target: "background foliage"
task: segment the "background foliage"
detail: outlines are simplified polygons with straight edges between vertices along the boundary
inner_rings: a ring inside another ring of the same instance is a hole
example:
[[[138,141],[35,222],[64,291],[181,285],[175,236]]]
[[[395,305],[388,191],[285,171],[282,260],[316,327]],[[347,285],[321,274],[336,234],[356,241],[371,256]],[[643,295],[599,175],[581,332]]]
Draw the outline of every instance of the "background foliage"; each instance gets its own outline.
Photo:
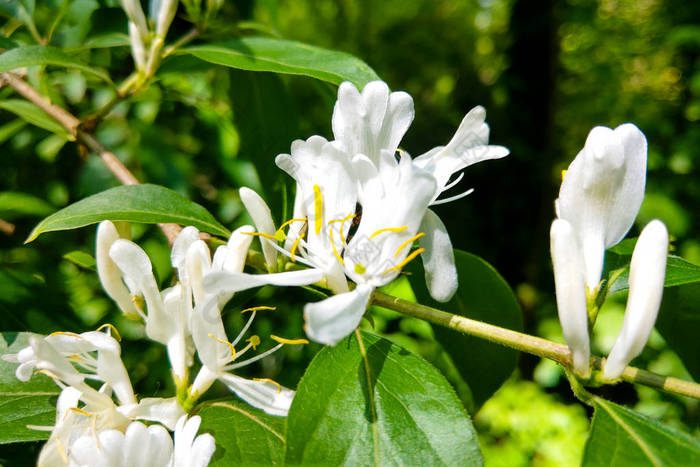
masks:
[[[466,200],[438,207],[457,248],[477,254],[493,265],[516,292],[527,332],[562,341],[554,303],[548,234],[561,172],[580,149],[591,126],[635,122],[649,139],[649,166],[646,198],[634,229],[657,217],[667,223],[676,253],[700,265],[698,164],[700,140],[700,5],[678,0],[583,0],[528,2],[524,0],[300,1],[226,1],[200,43],[215,39],[233,41],[254,35],[293,40],[353,54],[366,62],[395,90],[404,89],[414,96],[417,118],[402,143],[415,156],[449,139],[466,111],[478,103],[487,107],[492,142],[510,147],[511,157],[470,167],[461,186],[477,188]],[[313,134],[331,136],[329,119],[335,97],[334,85],[304,77],[218,68],[184,53],[165,62],[151,87],[116,107],[96,129],[97,138],[114,152],[145,182],[163,185],[206,207],[228,230],[247,222],[236,188],[245,185],[265,193],[275,213],[282,213],[292,185],[273,164],[274,155],[288,151],[291,140]],[[5,331],[89,330],[105,322],[115,322],[129,342],[123,355],[139,395],[150,397],[171,391],[164,347],[139,341],[143,329],[123,317],[101,289],[93,268],[79,253],[93,253],[94,228],[44,234],[31,245],[22,245],[34,226],[46,215],[79,199],[119,185],[99,160],[51,129],[7,87],[0,89],[0,145],[4,168],[0,186],[0,328]],[[557,364],[519,353],[515,372],[503,389],[472,414],[487,465],[559,465],[580,463],[592,411],[575,400]],[[0,32],[16,44],[35,44],[30,28],[22,25],[12,5],[32,5],[35,28],[50,45],[74,51],[74,55],[96,66],[89,70],[37,66],[27,67],[27,81],[80,118],[111,99],[114,90],[99,72],[105,69],[116,83],[134,70],[125,36],[126,19],[116,0],[41,1],[0,4],[5,19]],[[379,308],[374,313],[374,330],[425,357],[446,375],[470,411],[482,405],[459,376],[471,350],[465,347],[465,362],[453,361],[441,350],[444,340],[425,323]],[[603,396],[699,437],[700,407],[694,401],[622,383],[601,389]],[[227,309],[226,324],[237,329],[243,324],[241,314],[230,312],[245,304],[278,306],[277,312],[259,316],[254,325],[256,334],[302,335],[299,303],[309,298],[304,291],[263,289],[237,295]],[[288,347],[249,370],[295,388],[319,345]],[[656,332],[636,363],[657,372],[691,379],[677,355]],[[133,235],[152,257],[157,277],[164,281],[171,276],[168,246],[155,226],[134,225]],[[594,334],[594,352],[607,354],[622,323],[623,299],[602,310]],[[0,460],[35,459],[36,443],[1,448]],[[185,34],[190,26],[180,10],[169,37]],[[216,51],[198,49],[195,40],[190,52],[215,63]],[[411,294],[406,281],[398,281],[392,293]]]

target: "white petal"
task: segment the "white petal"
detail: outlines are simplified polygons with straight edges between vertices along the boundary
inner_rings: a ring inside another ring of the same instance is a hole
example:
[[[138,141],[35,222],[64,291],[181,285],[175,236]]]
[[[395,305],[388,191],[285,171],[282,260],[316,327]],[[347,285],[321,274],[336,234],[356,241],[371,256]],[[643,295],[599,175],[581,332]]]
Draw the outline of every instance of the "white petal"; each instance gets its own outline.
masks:
[[[305,304],[304,317],[306,324],[306,332],[310,339],[325,344],[334,345],[355,330],[359,324],[365,312],[374,288],[365,284],[358,284],[354,290],[349,292],[335,295],[319,302]]]
[[[254,228],[248,225],[244,225],[235,230],[230,237],[227,245],[229,250],[229,254],[223,266],[224,270],[229,272],[236,273],[242,272],[244,268],[248,250],[253,238],[254,237],[248,234],[254,232]]]
[[[427,235],[419,239],[419,245],[426,250],[421,256],[424,265],[426,285],[432,297],[441,302],[446,302],[450,300],[458,288],[458,279],[453,250],[449,235],[444,225],[438,216],[432,210],[428,209],[424,216],[419,230]]]
[[[97,375],[114,390],[121,404],[130,404],[136,401],[128,374],[118,354],[108,350],[98,350],[97,369]]]
[[[668,233],[664,224],[658,220],[653,220],[643,230],[635,247],[631,261],[629,279],[629,294],[622,328],[605,365],[603,378],[610,380],[618,378],[631,360],[641,353],[648,339],[657,317],[663,293],[668,244]]]
[[[191,244],[187,251],[186,258],[186,264],[187,274],[189,278],[195,303],[198,303],[205,300],[205,294],[202,282],[204,275],[208,273],[212,268],[210,252],[205,242],[201,240],[197,240]]]
[[[581,251],[578,245],[576,237],[570,224],[564,220],[558,219],[552,223],[550,234],[552,260],[553,262],[558,313],[564,335],[571,351],[574,369],[580,376],[587,377],[590,372],[589,360],[590,356],[590,348],[588,332],[588,317],[586,305],[586,295],[583,271],[583,263]]]
[[[204,467],[208,464],[215,450],[215,445],[214,438],[208,434],[196,435],[202,419],[198,416],[189,417],[184,416],[178,421],[174,436],[175,440],[174,446],[173,467]]]
[[[246,187],[242,187],[239,191],[240,197],[242,202],[245,206],[259,232],[274,236],[276,231],[270,209],[263,199],[254,191]],[[277,251],[269,244],[265,241],[261,241],[262,249],[268,268],[273,269],[277,269]]]
[[[138,316],[138,312],[131,298],[131,293],[122,281],[120,270],[114,262],[109,256],[109,250],[113,243],[120,238],[117,229],[111,221],[103,221],[98,226],[96,238],[96,265],[99,279],[105,291],[117,304],[124,313],[129,316]]]
[[[229,373],[225,373],[219,377],[226,385],[242,399],[252,406],[260,409],[271,415],[280,416],[286,416],[291,405],[295,392],[291,390],[271,383],[266,381],[255,381],[239,377]]]
[[[171,261],[172,265],[178,272],[181,283],[186,281],[186,272],[185,268],[186,262],[186,255],[190,246],[199,239],[199,230],[192,226],[187,226],[178,234],[173,243],[171,251]]]
[[[173,430],[179,418],[184,415],[184,411],[175,398],[143,398],[135,405],[129,408],[124,414],[129,417],[139,419],[157,422],[167,427],[168,429]]]
[[[224,272],[214,272],[206,276],[203,282],[206,291],[210,294],[218,294],[224,292],[229,292],[233,293],[244,290],[264,285],[289,286],[299,286],[312,284],[321,280],[324,275],[323,271],[316,269],[303,269],[305,270],[292,271],[279,273],[267,274],[232,273]]]

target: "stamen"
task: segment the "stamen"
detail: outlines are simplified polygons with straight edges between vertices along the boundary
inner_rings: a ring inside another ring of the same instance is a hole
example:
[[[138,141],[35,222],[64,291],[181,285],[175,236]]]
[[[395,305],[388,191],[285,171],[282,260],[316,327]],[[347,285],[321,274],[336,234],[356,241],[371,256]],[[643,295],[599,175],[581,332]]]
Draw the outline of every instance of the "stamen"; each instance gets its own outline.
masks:
[[[464,172],[461,172],[457,178],[452,182],[446,185],[441,191],[442,192],[446,191],[458,184],[460,182],[464,175]]]
[[[65,415],[64,416],[64,421],[66,417],[70,412],[75,412],[83,415],[87,417],[91,417],[94,415],[82,409],[72,407],[67,410]]]
[[[98,332],[106,328],[111,332],[109,334],[111,337],[113,332],[115,335],[115,339],[119,342],[121,342],[121,337],[115,326],[109,323],[105,323],[96,330]]]
[[[73,337],[87,341],[85,338],[80,335],[73,332],[61,331],[57,331],[59,332],[54,332],[50,334],[49,333],[49,337],[53,336],[62,335]]]
[[[320,188],[318,184],[313,185],[314,193],[314,203],[315,225],[315,231],[316,235],[320,235],[322,225],[323,207],[323,200]]]
[[[236,356],[236,351],[233,344],[227,341],[218,338],[212,334],[211,333],[207,336],[218,342],[226,345],[229,346],[230,350],[232,354],[232,360],[235,360]]]
[[[341,222],[340,229],[339,227],[339,232],[341,236],[341,240],[344,246],[346,245],[345,236],[343,233],[344,223],[347,221],[356,217],[356,213],[351,213],[341,219],[338,219],[332,220],[328,222],[329,226],[334,223],[339,222]]]
[[[395,257],[398,257],[400,253],[406,246],[411,244],[416,240],[427,235],[423,232],[421,232],[407,240],[400,245],[395,254]]]
[[[257,313],[254,309],[245,325],[236,338],[232,341],[232,345],[237,345],[238,343],[246,333],[249,328],[254,320],[256,316]]]
[[[254,236],[258,236],[266,238],[273,240],[278,241],[278,238],[274,235],[269,234],[261,232],[241,232],[242,234]]]
[[[342,257],[339,255],[334,242],[333,235],[333,230],[329,228],[329,232],[332,249],[335,256],[342,265],[344,265],[344,261]]]
[[[278,230],[282,230],[285,227],[289,225],[294,222],[306,222],[307,220],[306,216],[305,218],[293,218],[285,222],[280,226]]]
[[[282,344],[294,345],[303,344],[307,344],[310,342],[307,340],[302,338],[300,339],[288,339],[273,335],[270,335],[270,338],[275,341]]]
[[[297,237],[292,246],[290,253],[290,258],[292,262],[295,262],[295,253],[301,240],[301,237]]]
[[[56,441],[56,442],[59,454],[64,464],[69,464],[69,460],[61,443],[59,438],[57,436]]]
[[[256,307],[247,308],[242,310],[241,311],[242,314],[246,312],[256,311],[265,310],[272,310],[272,311],[276,310],[276,307],[264,306],[258,306]]]
[[[438,205],[443,204],[457,200],[467,196],[475,190],[472,188],[460,194],[451,197],[438,200],[432,202],[431,205]]]
[[[91,428],[92,435],[98,450],[98,451],[102,451],[98,436],[97,437],[96,422],[96,417],[92,419]]]
[[[264,382],[271,384],[277,387],[277,394],[281,393],[282,388],[280,384],[273,380],[268,378],[253,378],[253,381]]]
[[[224,371],[230,371],[241,367],[246,366],[254,362],[264,358],[280,349],[284,344],[279,344],[271,349],[251,358],[235,364],[228,365],[224,367]]]
[[[402,262],[397,265],[382,272],[382,274],[386,274],[390,272],[399,270],[404,266],[414,259],[420,254],[426,250],[423,248],[419,248],[407,256]]]
[[[407,226],[401,226],[403,227],[398,227],[386,228],[380,229],[373,233],[369,238],[370,240],[376,236],[384,232],[399,232],[403,231],[407,229]]]
[[[366,268],[360,263],[356,263],[354,269],[357,274],[363,274],[366,272]]]
[[[261,342],[259,336],[255,335],[254,335],[247,339],[246,338],[246,342],[248,342],[253,349],[254,350],[256,350],[257,347],[260,343]]]
[[[567,170],[562,170],[561,173],[561,175],[562,183],[564,179],[566,174]]]

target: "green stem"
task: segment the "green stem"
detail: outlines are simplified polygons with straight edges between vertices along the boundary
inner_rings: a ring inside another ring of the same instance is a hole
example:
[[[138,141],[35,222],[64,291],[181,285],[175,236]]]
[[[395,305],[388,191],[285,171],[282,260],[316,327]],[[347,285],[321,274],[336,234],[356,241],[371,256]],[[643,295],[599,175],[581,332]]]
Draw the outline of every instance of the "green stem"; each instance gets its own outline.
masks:
[[[375,290],[371,303],[423,320],[518,350],[553,360],[568,368],[571,364],[571,358],[569,348],[565,345],[479,321],[445,312],[437,309],[407,301]],[[660,375],[629,366],[623,372],[621,379],[628,382],[644,385],[668,392],[693,398],[700,399],[700,384]],[[604,360],[594,356],[592,362],[594,367],[600,370]]]

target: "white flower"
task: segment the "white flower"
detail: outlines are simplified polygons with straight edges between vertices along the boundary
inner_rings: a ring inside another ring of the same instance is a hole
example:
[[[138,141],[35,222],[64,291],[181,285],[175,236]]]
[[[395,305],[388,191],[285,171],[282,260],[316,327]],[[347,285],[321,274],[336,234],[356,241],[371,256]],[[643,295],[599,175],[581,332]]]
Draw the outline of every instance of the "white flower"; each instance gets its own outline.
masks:
[[[631,261],[629,277],[629,292],[626,310],[622,328],[604,367],[603,379],[614,380],[621,376],[624,369],[631,360],[641,353],[648,339],[657,317],[663,293],[668,245],[668,233],[664,224],[658,220],[653,220],[642,231],[635,247]]]
[[[566,171],[556,203],[557,217],[570,223],[576,236],[583,255],[585,270],[585,282],[590,294],[598,288],[603,267],[604,251],[621,241],[634,222],[643,200],[646,174],[647,145],[645,136],[634,124],[626,123],[613,130],[606,127],[595,127],[589,134],[585,145]]]
[[[174,467],[204,467],[208,464],[215,450],[215,439],[209,434],[196,435],[201,423],[201,418],[197,416],[190,417],[182,416],[176,426],[174,436],[174,451],[171,465]]]

